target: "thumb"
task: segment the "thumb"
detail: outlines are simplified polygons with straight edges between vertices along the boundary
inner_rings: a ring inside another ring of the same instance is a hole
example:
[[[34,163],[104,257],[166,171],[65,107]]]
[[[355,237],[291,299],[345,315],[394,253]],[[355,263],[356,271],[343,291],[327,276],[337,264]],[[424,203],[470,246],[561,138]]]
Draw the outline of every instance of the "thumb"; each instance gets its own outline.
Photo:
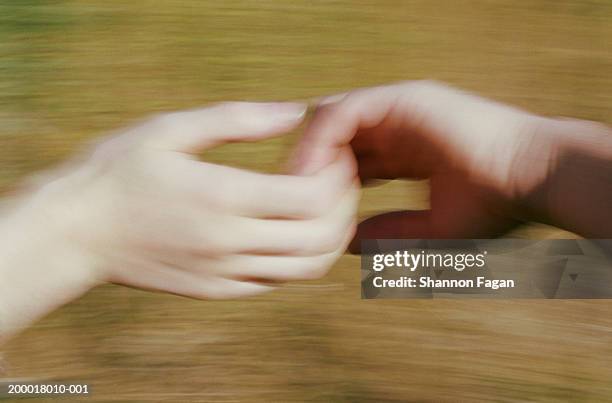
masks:
[[[432,227],[431,220],[432,214],[430,210],[424,210],[422,211],[400,211],[385,213],[368,218],[359,224],[356,234],[349,247],[350,252],[356,254],[361,253],[361,240],[370,239],[422,239],[435,238],[436,234]]]
[[[151,120],[140,127],[147,140],[147,144],[163,149],[184,152],[197,152],[226,142],[243,141],[254,141],[286,133],[299,125],[305,115],[306,105],[298,103],[266,103],[226,102],[206,108],[165,114]]]

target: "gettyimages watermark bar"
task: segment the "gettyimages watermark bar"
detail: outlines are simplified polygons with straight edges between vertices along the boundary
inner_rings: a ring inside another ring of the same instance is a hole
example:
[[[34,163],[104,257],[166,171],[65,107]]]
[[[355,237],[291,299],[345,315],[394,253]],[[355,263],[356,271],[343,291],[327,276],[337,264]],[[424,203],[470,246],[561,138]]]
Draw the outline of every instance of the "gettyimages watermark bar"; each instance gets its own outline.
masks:
[[[536,298],[581,299],[612,298],[612,240],[559,239],[551,240],[502,239],[434,240],[380,239],[382,240],[362,240],[361,279],[362,299],[389,298]]]

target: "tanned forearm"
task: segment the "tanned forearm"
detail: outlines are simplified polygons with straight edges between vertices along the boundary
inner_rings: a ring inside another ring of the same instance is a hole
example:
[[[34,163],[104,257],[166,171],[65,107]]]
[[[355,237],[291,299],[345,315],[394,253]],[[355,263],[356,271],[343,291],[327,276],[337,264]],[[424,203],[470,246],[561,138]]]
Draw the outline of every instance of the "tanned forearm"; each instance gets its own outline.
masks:
[[[612,238],[612,128],[598,123],[566,119],[553,119],[544,128],[546,134],[555,139],[547,179],[535,193],[532,198],[536,218],[588,238]]]

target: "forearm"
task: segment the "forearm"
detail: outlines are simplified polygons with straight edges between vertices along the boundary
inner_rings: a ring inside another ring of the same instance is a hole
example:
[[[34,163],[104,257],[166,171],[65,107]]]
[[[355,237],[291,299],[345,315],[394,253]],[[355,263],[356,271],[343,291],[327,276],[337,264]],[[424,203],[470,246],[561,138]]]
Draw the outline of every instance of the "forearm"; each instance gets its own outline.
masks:
[[[0,211],[0,343],[23,328],[51,311],[83,294],[95,284],[95,279],[92,273],[92,263],[70,238],[67,228],[70,224],[69,220],[65,220],[64,207],[54,204],[60,200],[37,194],[19,201],[16,208],[6,208]]]
[[[534,194],[535,208],[547,222],[589,238],[612,238],[612,129],[603,125],[590,122],[574,120],[553,120],[545,129],[548,134],[556,139],[547,179]]]

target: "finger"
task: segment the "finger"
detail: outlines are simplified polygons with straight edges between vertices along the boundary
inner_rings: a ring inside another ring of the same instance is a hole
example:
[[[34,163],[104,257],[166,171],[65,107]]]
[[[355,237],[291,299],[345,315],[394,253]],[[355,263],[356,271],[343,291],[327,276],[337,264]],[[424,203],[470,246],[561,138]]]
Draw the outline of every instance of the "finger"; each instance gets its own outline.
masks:
[[[348,191],[331,211],[319,218],[302,220],[260,219],[231,215],[220,213],[202,212],[191,206],[166,206],[159,214],[159,222],[153,225],[163,225],[166,231],[150,232],[146,236],[133,240],[154,255],[162,251],[172,259],[177,255],[183,255],[217,257],[233,254],[305,255],[317,255],[334,251],[341,242],[344,235],[351,230],[356,212],[359,192],[356,186]]]
[[[249,254],[315,255],[335,251],[336,250],[353,224],[359,198],[359,191],[357,187],[352,187],[343,197],[333,211],[322,217],[310,220],[264,220],[248,218],[241,218],[239,223],[235,226],[238,230],[227,238],[225,243],[232,248],[234,253]]]
[[[271,291],[278,288],[270,284],[266,284],[250,281],[241,281],[217,277],[210,279],[205,278],[200,280],[200,284],[195,283],[195,286],[185,285],[185,295],[201,299],[200,294],[205,299],[231,299],[248,297],[257,295]]]
[[[323,105],[316,111],[315,116],[306,129],[293,159],[294,171],[300,173],[311,173],[323,166],[334,156],[336,148],[349,143],[358,131],[378,126],[388,118],[406,129],[421,130],[425,128],[431,134],[443,135],[447,133],[468,134],[475,131],[496,131],[496,126],[485,130],[481,125],[483,120],[475,119],[465,119],[466,115],[481,116],[488,116],[490,121],[503,119],[510,121],[508,114],[510,108],[497,105],[493,102],[452,88],[440,83],[429,81],[413,81],[392,85],[356,90],[337,100]],[[491,119],[491,115],[497,115],[498,119]]]
[[[356,163],[351,153],[343,153],[332,163],[313,176],[271,175],[256,174],[251,172],[230,170],[223,183],[217,190],[213,196],[219,203],[237,214],[255,218],[297,218],[304,219],[320,217],[329,213],[342,198],[350,187],[356,175]]]
[[[230,278],[241,280],[254,278],[275,281],[286,281],[309,280],[321,278],[326,273],[328,269],[344,251],[312,256],[302,256],[298,257],[286,256],[239,255],[233,257],[222,265],[220,274]]]
[[[216,269],[219,275],[235,279],[256,278],[280,282],[302,280],[311,280],[323,277],[329,269],[345,251],[353,235],[354,231],[350,230],[346,232],[344,240],[336,250],[330,253],[312,256],[276,256],[254,255],[238,255],[232,256],[217,265]]]
[[[356,164],[350,152],[341,154],[337,160],[312,176],[271,175],[181,158],[175,158],[167,163],[168,167],[159,170],[167,186],[188,195],[199,205],[203,204],[226,213],[255,218],[294,218],[305,219],[319,217],[329,212],[339,201],[350,187],[356,175]]]
[[[158,265],[145,267],[131,267],[129,271],[120,272],[118,276],[112,280],[113,282],[147,290],[160,291],[198,299],[227,299],[244,297],[256,295],[273,290],[275,288],[268,284],[263,284],[252,282],[245,282],[187,271],[173,267]]]
[[[349,93],[350,92],[344,92],[342,93],[338,93],[333,95],[322,97],[318,99],[317,106],[319,107],[336,103],[344,99]]]
[[[306,105],[295,103],[263,103],[227,102],[206,108],[177,112],[161,115],[137,127],[135,131],[149,146],[166,150],[171,150],[183,152],[197,152],[225,142],[234,141],[253,141],[284,133],[293,129],[301,122],[306,110]]]
[[[322,105],[317,110],[313,119],[306,128],[303,136],[292,158],[294,171],[303,174],[311,174],[327,164],[334,159],[339,147],[348,145],[359,128],[366,128],[375,126],[381,122],[391,110],[398,96],[397,90],[390,87],[376,87],[371,89],[358,90],[348,94],[337,101]]]

